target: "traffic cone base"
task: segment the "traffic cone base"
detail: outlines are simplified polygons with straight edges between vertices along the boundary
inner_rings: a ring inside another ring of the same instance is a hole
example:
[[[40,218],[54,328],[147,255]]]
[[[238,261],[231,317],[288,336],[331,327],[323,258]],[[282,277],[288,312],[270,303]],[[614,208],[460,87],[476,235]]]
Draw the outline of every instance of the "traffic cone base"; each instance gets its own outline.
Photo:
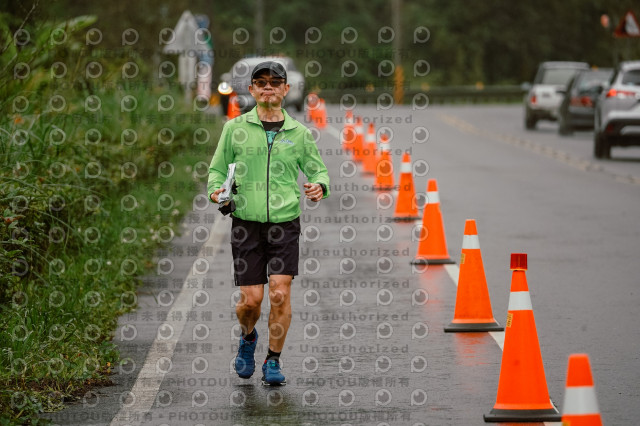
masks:
[[[524,410],[518,409],[494,409],[488,414],[483,415],[485,422],[559,422],[561,417],[557,409],[553,408],[549,409],[528,409]]]
[[[434,265],[451,264],[455,264],[455,261],[449,258],[416,258],[411,261],[411,264],[424,265]]]
[[[393,217],[392,220],[398,222],[412,222],[421,218],[418,216],[403,216],[401,217]]]
[[[453,320],[449,325],[444,327],[444,332],[479,332],[500,331],[504,331],[504,327],[500,325],[497,321],[483,323],[473,322],[464,322],[461,320]]]

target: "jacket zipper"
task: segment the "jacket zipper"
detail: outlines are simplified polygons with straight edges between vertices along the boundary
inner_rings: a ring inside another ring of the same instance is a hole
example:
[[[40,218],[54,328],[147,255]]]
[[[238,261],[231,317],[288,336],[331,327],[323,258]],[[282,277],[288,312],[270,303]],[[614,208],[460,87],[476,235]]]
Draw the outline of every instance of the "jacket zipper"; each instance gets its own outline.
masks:
[[[273,141],[270,146],[269,144],[268,137],[265,131],[265,138],[267,142],[268,149],[267,170],[267,176],[266,183],[267,187],[266,192],[267,216],[267,222],[270,222],[269,207],[269,187],[270,187],[269,183],[270,161],[270,155],[272,147],[276,140],[276,138],[283,130],[284,129],[280,129],[276,134],[277,135],[274,135]]]

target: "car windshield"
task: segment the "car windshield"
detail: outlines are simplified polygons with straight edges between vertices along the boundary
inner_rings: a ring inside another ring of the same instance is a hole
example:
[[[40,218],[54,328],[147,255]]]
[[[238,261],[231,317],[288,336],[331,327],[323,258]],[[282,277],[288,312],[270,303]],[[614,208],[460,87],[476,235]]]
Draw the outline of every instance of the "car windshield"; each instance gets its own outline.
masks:
[[[587,72],[580,75],[580,79],[577,85],[580,92],[584,92],[589,91],[595,88],[601,86],[602,82],[608,81],[613,71],[594,71],[592,72]]]
[[[539,84],[556,85],[564,85],[566,86],[570,79],[575,75],[578,70],[576,69],[557,69],[546,69]]]
[[[622,84],[629,85],[640,85],[640,70],[631,70],[629,71],[624,73],[623,77],[622,78]]]

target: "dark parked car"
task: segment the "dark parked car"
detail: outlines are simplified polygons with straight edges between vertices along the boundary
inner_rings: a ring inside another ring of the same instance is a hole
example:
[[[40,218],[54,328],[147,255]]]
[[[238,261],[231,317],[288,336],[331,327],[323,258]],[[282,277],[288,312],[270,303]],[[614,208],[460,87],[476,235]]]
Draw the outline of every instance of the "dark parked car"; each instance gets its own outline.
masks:
[[[619,63],[608,85],[601,93],[596,104],[594,126],[594,155],[598,158],[610,158],[611,146],[623,146],[640,145],[640,61],[628,61]]]
[[[575,128],[593,128],[594,122],[594,109],[597,98],[601,92],[603,85],[609,81],[613,73],[613,69],[595,69],[582,71],[575,75],[569,83],[563,100],[560,106],[558,116],[558,133],[562,135],[567,135],[572,133]]]
[[[562,100],[567,84],[576,73],[582,70],[589,70],[588,64],[583,62],[561,62],[553,61],[551,62],[544,62],[540,64],[532,86],[524,98],[525,108],[525,125],[526,129],[534,129],[537,122],[542,119],[554,121],[557,119],[558,109]]]

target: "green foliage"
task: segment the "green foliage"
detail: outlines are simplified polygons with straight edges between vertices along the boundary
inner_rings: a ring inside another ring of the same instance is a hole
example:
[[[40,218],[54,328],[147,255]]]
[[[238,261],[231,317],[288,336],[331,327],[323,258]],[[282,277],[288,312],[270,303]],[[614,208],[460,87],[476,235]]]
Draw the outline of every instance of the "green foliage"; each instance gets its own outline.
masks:
[[[110,370],[119,362],[118,352],[111,340],[118,316],[135,307],[135,292],[140,275],[151,270],[153,254],[169,236],[178,233],[177,224],[204,180],[203,164],[212,157],[212,144],[196,144],[194,136],[206,128],[216,131],[215,118],[191,111],[181,104],[182,93],[141,79],[124,79],[120,73],[127,62],[133,63],[144,75],[146,65],[134,51],[117,58],[103,59],[104,50],[88,50],[79,31],[97,22],[90,15],[58,23],[22,21],[4,13],[0,21],[2,40],[8,40],[0,56],[0,66],[6,78],[1,78],[0,129],[0,349],[0,424],[40,423],[37,412],[61,410],[64,402],[76,397],[91,386],[109,383]],[[173,98],[174,108],[166,113],[159,113],[159,104]],[[17,68],[27,65],[29,72],[18,78],[10,77]],[[172,200],[168,208],[157,207],[160,196]],[[12,39],[22,28],[29,32],[28,39]],[[65,42],[52,42],[59,30],[64,30]],[[174,172],[166,173],[163,163]]]
[[[627,10],[639,11],[634,0],[570,0],[562,2],[551,0],[519,2],[500,0],[470,3],[463,0],[426,0],[419,2],[402,2],[401,50],[406,77],[405,84],[416,89],[426,83],[431,86],[476,84],[517,84],[531,80],[540,62],[551,60],[582,60],[601,67],[612,66],[618,61],[640,57],[640,39],[614,39],[610,33]],[[364,88],[368,83],[380,88],[393,84],[391,77],[379,76],[377,71],[380,61],[392,58],[392,43],[378,42],[378,32],[382,27],[391,26],[391,0],[326,1],[320,6],[304,0],[265,4],[263,39],[265,53],[282,53],[293,57],[302,72],[309,61],[318,60],[324,69],[318,77],[308,76],[308,87]],[[135,9],[119,3],[78,4],[69,0],[60,0],[50,13],[98,14],[96,26],[104,31],[104,45],[111,48],[121,46],[121,35],[126,28],[133,28],[141,32],[137,48],[160,52],[158,33],[163,28],[173,28],[184,9],[209,15],[216,54],[214,78],[229,70],[232,64],[243,56],[256,53],[254,19],[257,2],[222,0],[214,3],[206,0],[143,0]],[[413,63],[422,59],[431,63],[431,72],[425,77],[413,74]],[[431,34],[430,40],[425,44],[413,42],[414,29],[427,26]],[[341,76],[342,63],[350,58],[358,64],[358,73],[352,77]],[[341,33],[348,26],[358,31],[358,39],[353,43],[341,43]],[[322,30],[322,39],[316,43],[305,43],[305,32],[312,27]],[[270,32],[277,27],[286,30],[286,38],[282,43],[270,41]],[[250,36],[247,43],[234,43],[233,32],[241,29],[246,30]],[[600,16],[605,13],[610,16],[611,27],[605,30],[600,23]],[[152,20],[146,10],[159,10]]]

